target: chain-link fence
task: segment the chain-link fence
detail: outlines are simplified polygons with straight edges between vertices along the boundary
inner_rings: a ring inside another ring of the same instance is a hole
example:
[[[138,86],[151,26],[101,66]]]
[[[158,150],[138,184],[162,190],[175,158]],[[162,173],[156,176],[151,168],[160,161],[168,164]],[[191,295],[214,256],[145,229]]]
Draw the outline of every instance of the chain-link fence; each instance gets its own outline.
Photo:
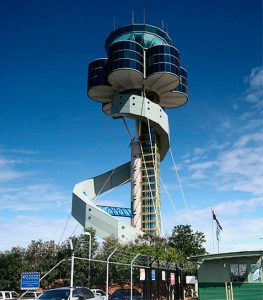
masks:
[[[144,255],[137,253],[131,253],[129,249],[127,253],[123,247],[119,248],[117,247],[104,258],[96,257],[91,258],[73,257],[74,261],[89,262],[87,271],[91,281],[91,287],[104,289],[107,295],[111,294],[116,290],[120,288],[130,289],[130,294],[129,295],[130,299],[135,298],[133,294],[135,290],[138,290],[146,300],[164,299],[169,299],[179,300],[183,299],[183,295],[184,275],[182,270],[176,264],[160,261],[153,257]],[[92,275],[96,273],[98,271],[101,275],[99,280],[94,281]]]

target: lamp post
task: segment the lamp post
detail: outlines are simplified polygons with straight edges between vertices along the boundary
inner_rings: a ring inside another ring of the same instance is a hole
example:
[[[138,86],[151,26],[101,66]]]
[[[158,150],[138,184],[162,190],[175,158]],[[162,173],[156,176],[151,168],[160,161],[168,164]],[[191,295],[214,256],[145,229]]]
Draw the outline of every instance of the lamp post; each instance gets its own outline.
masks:
[[[88,260],[89,258],[88,273],[88,286],[90,289],[90,279],[91,263],[91,236],[90,232],[84,232],[84,236],[85,235],[89,236],[89,253]]]
[[[70,300],[72,300],[73,287],[73,283],[74,269],[74,251],[72,239],[70,238],[69,240],[71,252],[71,270],[70,285]]]

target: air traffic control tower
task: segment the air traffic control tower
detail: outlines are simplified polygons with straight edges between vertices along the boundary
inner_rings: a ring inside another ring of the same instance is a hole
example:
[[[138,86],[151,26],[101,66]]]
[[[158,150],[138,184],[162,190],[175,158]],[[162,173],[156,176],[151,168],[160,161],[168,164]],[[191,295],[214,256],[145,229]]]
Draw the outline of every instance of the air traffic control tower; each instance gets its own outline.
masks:
[[[72,214],[85,228],[92,226],[96,231],[97,235],[103,238],[109,235],[114,235],[121,239],[130,239],[143,232],[155,236],[159,236],[161,232],[160,179],[160,163],[164,158],[170,146],[168,117],[165,110],[182,106],[188,101],[187,88],[187,72],[180,64],[179,51],[174,47],[168,34],[160,28],[151,25],[141,24],[132,24],[114,30],[105,41],[106,58],[99,58],[89,63],[88,82],[88,97],[102,105],[102,111],[108,116],[114,118],[123,118],[126,125],[125,118],[134,120],[135,136],[131,138],[131,161],[105,173],[76,184],[73,191]],[[94,204],[94,199],[102,193],[127,182],[131,182],[131,207],[126,208],[98,206]],[[131,218],[131,224],[127,225],[116,218],[116,216],[125,216]]]

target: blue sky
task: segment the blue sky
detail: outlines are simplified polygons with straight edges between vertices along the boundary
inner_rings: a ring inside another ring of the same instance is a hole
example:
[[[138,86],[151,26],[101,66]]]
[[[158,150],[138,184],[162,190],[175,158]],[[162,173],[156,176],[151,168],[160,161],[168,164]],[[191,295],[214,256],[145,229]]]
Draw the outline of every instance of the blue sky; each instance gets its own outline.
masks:
[[[0,3],[1,62],[0,85],[0,251],[19,245],[26,246],[32,239],[53,240],[59,241],[71,209],[71,194],[74,184],[113,168],[129,160],[129,140],[122,123],[103,114],[99,104],[88,99],[86,95],[87,69],[89,62],[99,57],[105,57],[104,41],[113,28],[113,20],[115,15],[116,27],[130,24],[133,9],[136,23],[142,23],[144,7],[146,12],[146,23],[161,27],[162,20],[181,56],[181,64],[188,69],[189,76],[189,103],[182,108],[168,111],[171,134],[171,146],[182,184],[188,209],[187,210],[180,191],[171,158],[168,153],[161,167],[161,175],[173,204],[163,189],[162,194],[164,233],[170,234],[173,225],[191,223],[193,229],[205,232],[207,240],[207,250],[212,252],[212,242],[210,205],[212,205],[223,228],[220,245],[221,251],[230,251],[263,248],[263,224],[263,185],[262,84],[263,77],[262,58],[262,5],[260,0],[204,1],[89,1],[13,0]],[[129,202],[130,192],[128,185],[100,197],[97,202],[103,204],[127,206]],[[71,217],[62,239],[66,239],[76,228],[77,222]],[[82,232],[79,226],[75,232]]]

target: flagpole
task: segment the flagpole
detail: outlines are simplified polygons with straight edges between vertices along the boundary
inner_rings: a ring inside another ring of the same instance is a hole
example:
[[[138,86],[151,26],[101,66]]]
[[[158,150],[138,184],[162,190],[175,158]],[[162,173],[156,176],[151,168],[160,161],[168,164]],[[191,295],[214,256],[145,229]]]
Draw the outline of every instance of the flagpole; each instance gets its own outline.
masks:
[[[213,210],[212,211],[212,217],[214,221],[215,219],[216,223],[216,232],[217,244],[217,248],[219,254],[219,245],[220,235],[220,231],[224,230],[223,229],[223,228],[220,224]]]
[[[219,254],[219,248],[220,234],[220,229],[218,225],[217,226],[217,249]]]
[[[211,211],[212,225],[212,239],[213,249],[213,253],[215,253],[214,248],[214,233],[213,218],[213,213],[212,204],[211,206]]]

